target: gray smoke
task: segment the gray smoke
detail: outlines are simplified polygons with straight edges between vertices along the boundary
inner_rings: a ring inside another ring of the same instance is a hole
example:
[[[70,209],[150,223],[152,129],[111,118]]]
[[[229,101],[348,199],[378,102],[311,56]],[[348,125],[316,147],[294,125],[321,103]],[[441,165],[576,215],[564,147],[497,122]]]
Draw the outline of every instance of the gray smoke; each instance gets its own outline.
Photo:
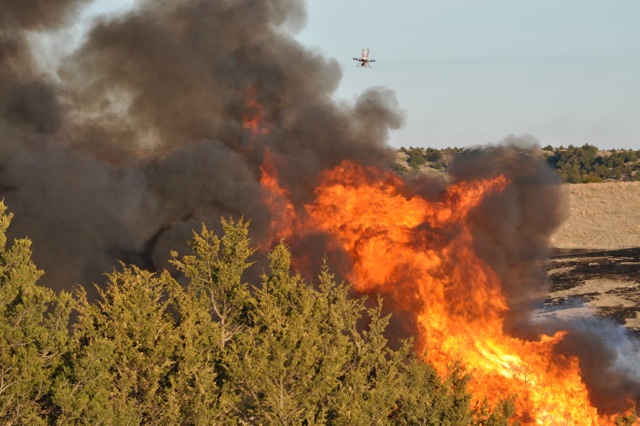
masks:
[[[300,45],[288,31],[302,26],[306,17],[302,0],[178,1],[144,1],[129,13],[98,19],[81,46],[63,60],[54,80],[37,69],[27,38],[29,31],[55,30],[72,22],[83,1],[35,1],[21,2],[2,0],[0,27],[0,192],[15,217],[10,236],[28,236],[34,243],[34,260],[47,273],[41,283],[58,289],[94,283],[120,259],[152,268],[163,267],[170,249],[183,246],[202,222],[214,227],[222,215],[251,218],[254,239],[265,238],[271,214],[261,201],[260,168],[266,149],[277,163],[281,185],[289,189],[295,206],[311,197],[317,174],[347,158],[371,165],[389,164],[393,152],[386,144],[389,130],[401,126],[403,119],[393,92],[380,88],[368,89],[351,105],[340,104],[331,98],[342,76],[338,61],[324,58]],[[250,101],[259,103],[264,126],[270,131],[255,135],[243,125],[243,118],[257,114]]]
[[[548,296],[550,285],[545,269],[550,254],[549,241],[552,234],[568,215],[567,200],[562,191],[558,175],[548,167],[541,154],[536,140],[530,136],[511,136],[494,146],[465,150],[449,171],[454,180],[494,177],[503,173],[511,182],[504,191],[488,196],[479,207],[471,212],[470,220],[473,231],[475,252],[499,275],[509,308],[504,326],[505,333],[526,339],[537,340],[542,332],[551,335],[560,330],[569,332],[556,348],[557,354],[578,356],[582,377],[588,388],[591,401],[601,413],[616,414],[629,407],[629,401],[640,401],[640,342],[623,326],[601,318],[574,320],[541,320],[533,315]]]
[[[568,207],[566,199],[563,195],[559,177],[546,163],[534,137],[526,136],[510,136],[494,146],[465,150],[450,169],[450,173],[454,180],[465,180],[477,178],[489,178],[504,174],[510,182],[505,191],[488,196],[480,206],[471,212],[470,219],[473,231],[475,251],[500,277],[510,310],[505,322],[505,332],[524,337],[531,337],[529,327],[533,313],[541,301],[547,297],[550,283],[546,275],[544,266],[550,254],[549,248],[551,235],[568,216]]]
[[[601,412],[612,415],[620,412],[629,407],[629,401],[633,401],[637,404],[640,399],[640,340],[629,332],[625,327],[610,320],[596,317],[560,321],[548,320],[542,324],[547,332],[554,332],[560,330],[568,330],[567,334],[556,348],[557,354],[578,356],[583,379],[588,388],[592,401]]]

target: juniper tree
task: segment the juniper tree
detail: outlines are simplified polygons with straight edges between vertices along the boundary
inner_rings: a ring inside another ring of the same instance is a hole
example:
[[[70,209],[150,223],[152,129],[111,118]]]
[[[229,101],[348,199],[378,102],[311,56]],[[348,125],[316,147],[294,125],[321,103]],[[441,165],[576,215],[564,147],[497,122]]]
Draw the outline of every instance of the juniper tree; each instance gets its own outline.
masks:
[[[343,300],[329,298],[303,281],[299,274],[292,274],[290,270],[290,254],[285,244],[279,244],[270,255],[270,271],[263,275],[260,288],[255,289],[255,307],[249,312],[252,326],[235,341],[228,357],[229,381],[241,402],[237,411],[239,418],[245,422],[263,424],[311,424],[324,423],[329,399],[339,385],[339,379],[350,349],[345,327],[355,322],[355,313],[344,310]],[[330,292],[329,285],[324,285],[324,292]]]
[[[35,285],[40,273],[30,259],[30,241],[18,240],[8,249],[4,232],[10,219],[1,205],[0,236],[0,417],[5,423],[32,424],[337,424],[505,424],[511,412],[507,403],[490,410],[485,404],[470,408],[471,395],[466,391],[467,375],[458,367],[441,379],[430,365],[417,357],[409,340],[399,351],[389,347],[385,334],[389,318],[382,315],[381,304],[366,309],[364,298],[351,296],[348,284],[337,282],[324,263],[316,285],[307,284],[291,267],[291,254],[285,244],[279,244],[269,256],[270,264],[260,283],[248,284],[242,275],[252,262],[247,222],[222,221],[224,234],[220,237],[205,227],[191,241],[192,254],[180,257],[174,252],[171,259],[180,277],[175,278],[165,271],[154,273],[123,264],[120,272],[109,273],[107,287],[98,290],[98,299],[91,302],[81,288],[73,298],[65,292],[58,294]],[[71,308],[76,310],[72,336],[68,334]]]
[[[242,275],[250,265],[248,258],[253,254],[248,236],[248,222],[241,220],[237,222],[222,219],[223,237],[219,238],[213,231],[209,230],[203,225],[200,234],[195,233],[190,245],[194,254],[179,259],[177,253],[172,252],[172,263],[187,279],[187,290],[191,297],[208,310],[212,318],[218,325],[218,345],[224,348],[228,342],[244,329],[247,310],[253,301],[248,285],[242,281]]]
[[[11,213],[6,215],[6,206],[0,201],[0,421],[4,424],[46,424],[50,418],[56,414],[51,399],[51,386],[67,352],[68,336],[67,329],[71,307],[71,296],[64,292],[57,295],[51,290],[37,285],[37,280],[42,274],[31,260],[31,242],[27,239],[17,239],[8,247],[6,233],[12,217]]]
[[[231,381],[226,363],[229,356],[229,344],[249,329],[248,312],[255,303],[248,284],[243,281],[243,273],[250,265],[249,258],[253,253],[248,236],[248,222],[222,219],[223,236],[219,237],[203,225],[199,234],[195,233],[190,244],[193,254],[179,257],[177,252],[172,253],[172,263],[185,278],[184,290],[175,294],[175,310],[181,350],[176,354],[175,374],[171,376],[171,384],[175,397],[174,403],[180,410],[187,424],[218,424],[235,423],[238,403],[237,393],[229,390]]]
[[[104,289],[98,289],[98,299],[95,303],[88,300],[85,291],[78,291],[76,307],[78,316],[74,329],[72,352],[65,367],[65,374],[56,385],[55,400],[60,408],[59,421],[64,424],[73,423],[96,424],[171,424],[178,418],[177,410],[169,403],[171,395],[169,385],[175,354],[179,349],[174,320],[167,309],[171,299],[166,296],[172,289],[172,282],[168,274],[157,275],[134,267],[125,267],[123,271],[108,274],[108,286]]]

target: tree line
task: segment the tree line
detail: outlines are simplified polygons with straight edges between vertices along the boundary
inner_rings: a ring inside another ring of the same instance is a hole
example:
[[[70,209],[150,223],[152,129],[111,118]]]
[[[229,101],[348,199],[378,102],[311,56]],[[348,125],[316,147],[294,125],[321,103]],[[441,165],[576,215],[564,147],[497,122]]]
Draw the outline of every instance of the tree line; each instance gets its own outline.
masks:
[[[544,150],[547,161],[560,175],[565,183],[595,183],[609,181],[640,181],[640,150],[623,150],[599,151],[597,147],[586,144],[581,147],[570,146],[566,148],[560,147],[554,149],[548,145]]]
[[[438,376],[432,366],[415,356],[410,340],[397,349],[391,349],[384,334],[390,318],[382,314],[381,303],[366,304],[364,299],[351,297],[347,284],[337,282],[325,261],[316,282],[310,283],[291,270],[291,254],[282,242],[269,255],[269,265],[256,283],[244,281],[253,255],[246,220],[223,220],[221,236],[203,226],[193,237],[190,254],[171,253],[171,262],[177,271],[149,271],[127,264],[108,274],[108,284],[99,290],[95,300],[90,300],[85,290],[55,292],[36,283],[42,273],[31,260],[31,243],[27,238],[7,242],[6,231],[12,218],[0,202],[0,422],[13,425],[78,424],[106,425],[317,424],[353,425],[376,424],[458,424],[506,425],[513,414],[513,400],[507,398],[494,407],[475,402],[466,388],[470,375],[454,362],[445,378]]]
[[[640,181],[640,150],[624,149],[601,151],[595,146],[586,144],[580,147],[570,145],[566,148],[562,146],[555,148],[549,145],[542,149],[542,154],[548,163],[559,175],[564,183],[592,183],[618,181]],[[406,157],[394,167],[401,172],[406,172],[420,170],[428,170],[444,172],[462,149],[456,148],[448,148],[440,150],[432,148],[411,147],[407,148],[402,147],[399,151]]]

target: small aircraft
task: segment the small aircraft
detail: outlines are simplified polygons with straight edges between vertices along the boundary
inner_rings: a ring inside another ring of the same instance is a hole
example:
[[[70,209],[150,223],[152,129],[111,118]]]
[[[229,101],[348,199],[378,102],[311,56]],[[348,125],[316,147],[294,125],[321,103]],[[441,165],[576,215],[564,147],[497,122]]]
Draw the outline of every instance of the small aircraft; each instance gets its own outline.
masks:
[[[369,49],[367,48],[363,48],[362,51],[361,57],[359,58],[354,57],[353,60],[359,61],[358,62],[356,66],[359,67],[366,67],[370,68],[370,67],[369,63],[374,62],[376,61],[368,58],[369,53]]]

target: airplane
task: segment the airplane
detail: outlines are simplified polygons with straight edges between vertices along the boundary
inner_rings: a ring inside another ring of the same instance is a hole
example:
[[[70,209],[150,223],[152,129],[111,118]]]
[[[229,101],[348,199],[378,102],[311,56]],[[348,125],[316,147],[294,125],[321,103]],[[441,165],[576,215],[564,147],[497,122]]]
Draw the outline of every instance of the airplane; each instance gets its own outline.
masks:
[[[369,53],[369,49],[367,48],[362,48],[362,53],[360,58],[355,58],[355,57],[352,59],[358,61],[357,65],[355,66],[360,67],[366,67],[370,68],[370,67],[369,63],[374,62],[376,61],[368,58]]]

